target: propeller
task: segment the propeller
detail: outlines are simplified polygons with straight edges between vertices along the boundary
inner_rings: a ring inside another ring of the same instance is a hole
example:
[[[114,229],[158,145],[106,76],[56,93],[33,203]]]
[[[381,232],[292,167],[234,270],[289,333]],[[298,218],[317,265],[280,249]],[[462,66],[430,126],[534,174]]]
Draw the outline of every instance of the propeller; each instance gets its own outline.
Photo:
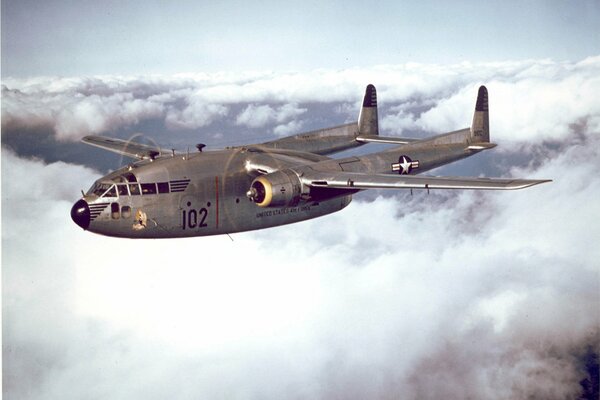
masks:
[[[153,138],[145,136],[143,133],[135,133],[127,139],[125,147],[126,150],[133,141],[134,143],[134,139],[141,137],[146,139],[148,141],[156,148],[160,150],[159,157],[162,153],[162,151],[157,143]],[[121,155],[119,166],[120,167],[124,165],[124,155]]]

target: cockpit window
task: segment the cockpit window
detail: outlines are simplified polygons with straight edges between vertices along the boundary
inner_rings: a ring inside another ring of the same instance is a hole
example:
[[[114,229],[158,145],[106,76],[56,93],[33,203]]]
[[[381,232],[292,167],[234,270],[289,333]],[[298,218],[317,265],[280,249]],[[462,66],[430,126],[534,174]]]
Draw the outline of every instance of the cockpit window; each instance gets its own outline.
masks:
[[[92,189],[92,193],[98,196],[100,196],[111,186],[108,184],[101,184],[97,183]]]
[[[116,185],[111,185],[109,189],[106,191],[102,197],[117,197],[117,192],[115,186]]]
[[[131,193],[131,195],[140,195],[140,189],[138,184],[130,184],[129,187],[129,189]]]
[[[117,187],[117,189],[119,196],[128,196],[129,194],[127,187],[127,185],[122,184],[118,184]]]
[[[100,197],[117,197],[117,194],[122,197],[132,195],[130,196],[141,195],[150,195],[160,193],[169,193],[169,186],[168,182],[160,182],[158,183],[131,183],[127,184],[123,183],[118,183],[114,184],[108,183],[95,183],[88,192]]]
[[[156,194],[157,192],[156,184],[154,183],[142,183],[141,185],[142,193],[143,195]]]
[[[107,183],[98,183],[91,189],[92,193],[98,196],[102,196],[104,194],[110,189],[112,188],[112,197],[116,197],[116,192],[113,184]],[[108,192],[104,197],[111,197]]]

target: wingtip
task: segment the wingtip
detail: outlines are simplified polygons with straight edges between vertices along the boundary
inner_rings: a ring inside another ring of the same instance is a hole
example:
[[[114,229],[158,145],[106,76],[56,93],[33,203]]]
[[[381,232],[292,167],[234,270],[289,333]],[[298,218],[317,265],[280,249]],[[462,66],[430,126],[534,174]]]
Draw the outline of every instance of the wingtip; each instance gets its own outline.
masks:
[[[546,183],[553,182],[553,180],[551,179],[541,179],[539,180],[534,180],[534,185]]]
[[[80,139],[80,142],[87,144],[93,143],[99,139],[101,139],[105,138],[99,135],[86,135]]]
[[[545,183],[551,182],[554,180],[548,179],[543,179],[539,180],[526,180],[514,181],[516,182],[513,187],[510,188],[512,189],[523,189]]]

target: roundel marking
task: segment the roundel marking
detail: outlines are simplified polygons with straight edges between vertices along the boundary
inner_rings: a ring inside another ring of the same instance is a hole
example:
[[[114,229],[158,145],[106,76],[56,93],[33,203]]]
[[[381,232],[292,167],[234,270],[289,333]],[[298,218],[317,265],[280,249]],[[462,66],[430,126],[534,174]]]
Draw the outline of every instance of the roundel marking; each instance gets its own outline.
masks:
[[[417,160],[413,161],[409,156],[405,155],[401,155],[398,160],[398,162],[391,165],[393,172],[397,172],[402,175],[403,174],[410,174],[414,169],[419,168],[419,161]]]

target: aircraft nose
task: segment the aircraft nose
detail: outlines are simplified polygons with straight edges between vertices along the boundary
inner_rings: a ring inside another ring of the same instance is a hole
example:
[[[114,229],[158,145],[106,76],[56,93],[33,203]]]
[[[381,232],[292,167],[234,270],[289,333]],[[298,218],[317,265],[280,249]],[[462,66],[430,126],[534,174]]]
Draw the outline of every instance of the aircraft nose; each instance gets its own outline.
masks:
[[[87,202],[85,200],[81,199],[74,204],[71,210],[71,217],[75,223],[83,229],[87,229],[89,226],[91,218],[90,217],[90,209]]]

